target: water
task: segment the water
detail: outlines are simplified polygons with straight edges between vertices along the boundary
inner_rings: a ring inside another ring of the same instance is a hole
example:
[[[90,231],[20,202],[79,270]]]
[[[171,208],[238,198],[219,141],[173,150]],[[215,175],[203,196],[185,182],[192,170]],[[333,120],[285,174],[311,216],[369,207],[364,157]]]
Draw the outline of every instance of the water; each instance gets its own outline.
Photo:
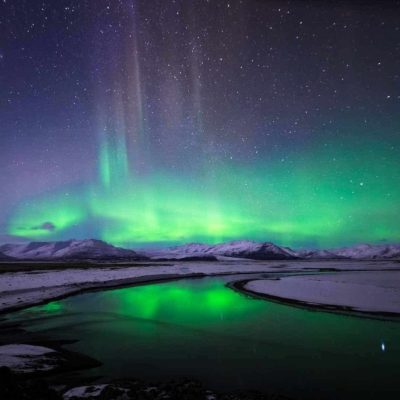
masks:
[[[191,279],[83,294],[11,314],[12,318],[21,321],[27,330],[44,333],[52,339],[79,339],[70,349],[89,355],[103,362],[103,366],[90,370],[86,374],[114,377],[135,377],[151,380],[161,380],[185,376],[199,379],[212,388],[223,390],[242,389],[254,389],[283,394],[296,398],[333,399],[385,397],[400,393],[397,382],[400,366],[400,323],[368,319],[307,310],[251,298],[240,294],[226,287],[226,282],[234,278],[213,278]]]

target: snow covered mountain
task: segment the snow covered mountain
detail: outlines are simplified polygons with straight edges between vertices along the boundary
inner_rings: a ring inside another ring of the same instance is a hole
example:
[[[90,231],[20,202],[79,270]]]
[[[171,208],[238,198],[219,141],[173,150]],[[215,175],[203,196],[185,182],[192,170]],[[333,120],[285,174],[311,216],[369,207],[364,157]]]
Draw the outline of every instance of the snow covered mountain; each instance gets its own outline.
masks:
[[[331,250],[300,250],[296,252],[297,256],[302,259],[318,259],[322,260],[335,259],[340,259],[347,258],[347,257],[339,255],[340,254],[335,254],[335,252]]]
[[[25,244],[7,244],[0,247],[0,252],[4,253],[6,256],[13,257],[17,259],[39,259],[41,260],[56,259],[127,259],[136,260],[145,259],[146,257],[140,255],[134,251],[116,247],[100,240],[90,239],[84,240],[74,240],[54,242],[32,242]]]
[[[260,260],[278,260],[301,259],[309,260],[362,259],[389,259],[400,258],[400,245],[370,245],[366,244],[343,248],[324,250],[326,249],[310,250],[293,250],[287,247],[281,247],[269,242],[259,242],[244,240],[240,241],[235,241],[214,245],[210,245],[198,243],[191,243],[180,246],[171,247],[166,249],[148,253],[151,258],[174,259],[181,259],[191,257],[196,257],[200,258],[212,255],[222,257],[242,258]]]
[[[290,250],[286,248],[280,247],[272,243],[268,242],[240,241],[235,241],[213,246],[212,253],[217,255],[221,255],[229,257],[246,258],[260,260],[273,260],[294,259],[298,257]]]
[[[193,243],[162,249],[138,253],[132,250],[117,247],[100,240],[89,239],[85,240],[74,240],[54,242],[33,242],[25,244],[7,244],[0,246],[0,262],[15,259],[35,260],[92,259],[102,260],[111,259],[143,260],[149,258],[156,260],[212,261],[219,257],[240,258],[258,260],[287,260],[296,259],[317,260],[340,259],[391,259],[400,258],[400,244],[394,245],[375,245],[363,244],[344,248],[324,250],[302,250],[296,251],[286,247],[281,247],[269,242],[258,242],[246,240],[234,241],[213,245]]]
[[[153,258],[162,256],[164,258],[173,258],[177,259],[192,256],[202,257],[209,256],[220,256],[238,258],[242,258],[258,260],[279,260],[294,259],[298,258],[295,253],[291,249],[280,247],[269,242],[259,242],[244,240],[239,241],[235,241],[214,245],[210,245],[198,243],[190,243],[185,245],[173,247],[164,250],[164,251],[151,254]]]
[[[326,250],[300,250],[296,253],[299,258],[306,259],[354,259],[358,260],[367,259],[393,259],[400,258],[400,245],[379,245],[361,244],[353,246]]]
[[[379,245],[361,244],[359,245],[331,250],[335,255],[346,258],[355,259],[387,259],[400,258],[400,244],[384,245]]]
[[[7,255],[2,252],[0,252],[0,261],[9,261],[13,260],[13,257],[11,257]]]

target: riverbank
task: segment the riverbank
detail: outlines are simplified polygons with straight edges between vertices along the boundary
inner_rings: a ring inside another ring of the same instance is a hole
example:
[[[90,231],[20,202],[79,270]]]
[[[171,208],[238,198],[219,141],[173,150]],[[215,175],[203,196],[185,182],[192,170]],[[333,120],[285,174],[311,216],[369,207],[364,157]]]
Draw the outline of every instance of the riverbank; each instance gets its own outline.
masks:
[[[113,381],[100,384],[90,384],[72,387],[64,386],[53,387],[43,380],[31,379],[22,379],[7,368],[0,368],[0,399],[5,400],[14,400],[18,399],[31,400],[63,400],[86,399],[111,400],[159,400],[163,399],[186,400],[291,400],[287,397],[276,394],[267,394],[254,391],[241,391],[230,393],[220,393],[206,388],[198,381],[187,379],[150,383],[143,382],[137,379]]]
[[[286,262],[278,261],[235,261],[220,262],[184,262],[164,263],[116,264],[111,265],[107,264],[85,265],[64,264],[59,266],[40,264],[25,265],[22,271],[20,264],[16,263],[17,272],[4,272],[0,274],[0,313],[6,313],[86,291],[148,283],[164,280],[193,277],[248,273],[298,273],[328,271],[375,271],[379,274],[385,271],[394,271],[400,269],[399,264],[388,261],[383,262],[327,261],[323,262],[297,261]]]
[[[230,286],[243,293],[268,300],[286,304],[311,308],[325,311],[348,312],[380,317],[400,318],[400,271],[387,271],[377,271],[339,272],[314,275],[283,276],[278,278],[270,279],[245,280],[233,282]]]

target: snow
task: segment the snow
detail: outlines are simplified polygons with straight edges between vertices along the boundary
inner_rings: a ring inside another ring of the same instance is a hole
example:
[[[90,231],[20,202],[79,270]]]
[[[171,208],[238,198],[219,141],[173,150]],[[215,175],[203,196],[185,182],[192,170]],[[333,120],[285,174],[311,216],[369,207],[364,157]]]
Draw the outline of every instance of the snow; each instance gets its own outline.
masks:
[[[96,258],[98,259],[110,257],[131,258],[139,257],[138,253],[131,250],[116,247],[99,240],[89,239],[87,240],[73,240],[57,242],[33,242],[25,244],[7,244],[0,247],[0,252],[2,252],[7,256],[14,257],[18,259],[39,259],[43,260],[48,259],[83,258]],[[191,243],[181,246],[173,247],[161,250],[143,251],[153,258],[173,258],[177,259],[192,256],[211,256],[234,257],[253,259],[292,259],[297,257],[294,251],[288,248],[279,247],[272,243],[268,242],[259,242],[244,240],[213,245],[209,245],[197,243]]]
[[[284,258],[294,258],[293,254],[290,254],[287,250],[268,242],[239,241],[234,241],[214,246],[213,250],[217,254],[228,256],[248,256],[250,259],[252,255],[259,254],[269,256],[275,255]]]
[[[372,259],[376,258],[380,259],[393,258],[400,258],[400,245],[377,245],[361,244],[355,246],[344,248],[332,250],[337,255],[349,258],[364,259]]]
[[[400,313],[400,271],[372,271],[370,272],[344,272],[329,274],[290,276],[285,276],[278,280],[256,280],[248,282],[244,288],[254,293],[269,295],[315,305],[349,307],[357,311],[383,313]]]
[[[259,242],[244,240],[213,245],[209,245],[198,243],[190,243],[185,245],[173,247],[162,250],[146,252],[149,257],[180,258],[190,256],[212,255],[220,257],[232,257],[252,259],[296,259],[294,258],[323,260],[332,259],[391,259],[400,258],[400,244],[384,245],[374,245],[364,244],[343,248],[336,249],[302,250],[295,250],[285,247],[281,247],[269,242]]]
[[[57,354],[54,350],[44,347],[24,344],[11,344],[9,345],[4,345],[0,346],[0,366],[4,366],[8,367],[14,371],[22,373],[42,371],[48,371],[58,366],[54,356]],[[51,353],[53,357],[47,355]]]
[[[18,259],[48,259],[71,258],[75,257],[80,258],[96,258],[119,257],[134,258],[138,256],[133,250],[129,250],[113,246],[103,241],[91,239],[85,240],[74,240],[55,242],[32,242],[24,244],[7,244],[0,247],[0,251],[7,256],[14,257]]]
[[[66,400],[76,397],[81,398],[95,397],[100,396],[104,388],[108,386],[107,384],[98,384],[100,385],[86,386],[82,386],[73,388],[69,390],[63,394],[63,398]]]
[[[296,252],[297,256],[306,259],[339,259],[343,258],[360,260],[365,259],[393,259],[400,258],[400,244],[382,245],[359,244],[359,245],[335,249],[323,250],[300,250]]]
[[[294,252],[290,249],[277,246],[269,242],[258,242],[246,240],[241,240],[213,245],[209,245],[198,243],[190,243],[185,245],[168,248],[163,251],[149,252],[146,254],[151,257],[180,258],[191,256],[199,256],[210,255],[226,257],[232,257],[252,259],[292,259],[297,258]]]
[[[53,270],[6,273],[0,274],[0,311],[10,310],[17,307],[24,307],[92,288],[110,287],[171,277],[189,277],[197,274],[210,275],[263,272],[280,272],[310,270],[324,268],[342,270],[356,270],[373,269],[378,270],[399,268],[398,264],[389,261],[379,262],[333,261],[316,262],[312,261],[242,261],[198,262],[188,262],[182,263],[176,262],[168,264],[148,264],[144,266],[136,267],[126,266],[118,267],[118,263],[113,267],[95,267],[83,269],[75,267],[71,263],[71,268]]]
[[[338,254],[337,255],[333,249],[332,251],[326,250],[305,250],[297,252],[297,254],[299,258],[308,259],[334,259],[349,258],[351,257],[346,257]]]
[[[0,274],[0,310],[8,309],[16,306],[20,307],[38,303],[45,300],[62,296],[94,287],[105,287],[133,283],[139,279],[153,280],[161,277],[176,276],[189,276],[195,274],[212,274],[242,272],[260,272],[268,270],[268,266],[256,264],[252,265],[242,264],[234,265],[215,262],[213,263],[192,263],[137,267],[89,268],[85,269],[75,268],[60,270],[26,272],[6,273]]]
[[[287,247],[281,247],[269,242],[259,242],[247,240],[241,240],[213,245],[193,243],[162,249],[142,250],[142,256],[135,251],[114,246],[100,240],[92,239],[73,240],[54,242],[34,242],[22,244],[7,244],[0,246],[0,259],[10,257],[18,259],[34,259],[38,260],[53,259],[95,259],[122,258],[133,259],[142,257],[146,254],[153,259],[158,258],[177,259],[196,256],[200,257],[205,256],[228,257],[263,260],[274,259],[294,259],[298,258],[309,259],[338,259],[342,258],[357,259],[387,259],[400,258],[400,244],[384,245],[375,245],[363,244],[350,247],[336,249],[300,250],[293,250]]]

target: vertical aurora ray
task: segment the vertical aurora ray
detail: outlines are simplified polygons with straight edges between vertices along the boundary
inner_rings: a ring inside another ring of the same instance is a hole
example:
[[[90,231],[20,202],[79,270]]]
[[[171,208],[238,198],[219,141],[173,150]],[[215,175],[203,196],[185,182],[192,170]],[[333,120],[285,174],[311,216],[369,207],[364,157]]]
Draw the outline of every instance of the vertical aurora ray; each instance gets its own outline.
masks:
[[[128,79],[128,94],[124,104],[127,104],[127,110],[126,114],[127,122],[130,128],[129,136],[130,140],[129,147],[129,151],[132,156],[132,164],[136,170],[140,168],[140,164],[145,156],[148,155],[148,146],[145,140],[145,119],[143,107],[143,90],[141,82],[141,74],[139,58],[139,50],[137,40],[137,31],[136,27],[135,14],[133,14],[132,17],[133,32],[132,37],[132,43],[128,46],[127,67],[131,73]]]
[[[108,33],[116,38],[113,48],[102,49],[103,43],[100,38],[96,42],[100,47],[99,52],[109,58],[108,64],[99,73],[99,81],[96,85],[99,147],[99,156],[98,160],[100,181],[101,188],[109,190],[127,185],[148,160],[148,148],[145,138],[145,120],[143,106],[143,92],[139,56],[139,49],[137,40],[136,11],[133,3],[128,2],[126,9],[129,28],[127,34],[129,40],[111,31]]]
[[[107,90],[104,95],[105,99],[100,104],[102,105],[98,108],[99,120],[99,162],[98,160],[99,168],[100,182],[103,188],[109,189],[113,186],[124,184],[129,180],[129,166],[127,128],[126,118],[123,101],[120,90],[113,91],[111,95]]]
[[[101,185],[105,188],[109,188],[127,181],[129,172],[128,157],[125,134],[122,130],[117,133],[109,131],[102,136],[99,152],[99,169]]]

